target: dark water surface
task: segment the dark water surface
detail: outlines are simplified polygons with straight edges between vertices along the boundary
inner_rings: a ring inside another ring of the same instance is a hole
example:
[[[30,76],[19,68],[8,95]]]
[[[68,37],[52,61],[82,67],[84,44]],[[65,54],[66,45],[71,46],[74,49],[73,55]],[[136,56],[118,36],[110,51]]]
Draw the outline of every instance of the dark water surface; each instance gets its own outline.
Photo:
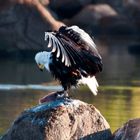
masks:
[[[132,118],[140,117],[140,64],[139,62],[140,58],[140,54],[135,54],[131,52],[129,47],[134,42],[126,40],[124,41],[99,42],[97,39],[96,43],[103,58],[104,68],[103,73],[96,75],[100,85],[99,93],[96,97],[92,95],[90,91],[86,88],[80,88],[80,90],[75,90],[71,91],[71,95],[75,98],[79,99],[92,104],[96,106],[106,118],[110,125],[112,130],[113,131],[120,127],[123,123]],[[18,57],[10,59],[0,58],[0,84],[3,84],[8,87],[6,84],[16,84],[14,85],[20,84],[24,85],[31,84],[42,84],[46,83],[46,85],[55,85],[55,83],[50,75],[46,72],[40,72],[37,67],[34,61],[34,57],[29,60],[25,58],[20,59]],[[22,90],[5,90],[1,88],[0,93],[0,134],[3,134],[9,127],[14,119],[25,109],[33,106],[38,104],[38,99],[45,95],[51,91],[31,90]]]

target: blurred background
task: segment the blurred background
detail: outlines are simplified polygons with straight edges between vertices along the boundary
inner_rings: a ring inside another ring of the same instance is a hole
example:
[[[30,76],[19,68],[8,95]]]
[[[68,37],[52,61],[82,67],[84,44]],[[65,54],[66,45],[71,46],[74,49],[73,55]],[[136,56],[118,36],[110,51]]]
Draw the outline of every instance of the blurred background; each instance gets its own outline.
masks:
[[[41,72],[38,69],[34,60],[35,53],[44,48],[44,32],[52,29],[57,30],[61,25],[65,24],[69,26],[73,25],[77,25],[86,31],[92,36],[102,57],[104,66],[103,71],[96,76],[100,86],[98,96],[93,96],[87,87],[82,86],[80,89],[71,90],[71,96],[73,97],[94,105],[98,108],[109,123],[112,131],[116,130],[118,128],[124,123],[130,119],[140,117],[140,61],[140,1],[138,0],[91,0],[14,0],[1,0],[0,3],[0,135],[4,134],[16,117],[25,109],[38,104],[38,99],[50,92],[59,89],[58,85],[47,71]]]

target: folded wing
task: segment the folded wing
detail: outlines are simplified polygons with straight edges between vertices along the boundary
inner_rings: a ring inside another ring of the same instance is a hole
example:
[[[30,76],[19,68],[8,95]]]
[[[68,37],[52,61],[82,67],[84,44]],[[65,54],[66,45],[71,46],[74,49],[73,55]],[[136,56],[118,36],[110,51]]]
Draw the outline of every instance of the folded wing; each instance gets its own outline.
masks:
[[[51,48],[51,52],[55,54],[57,60],[58,58],[63,64],[64,62],[65,66],[69,67],[71,66],[81,70],[82,71],[91,75],[95,75],[98,72],[102,70],[102,64],[101,57],[98,52],[94,43],[92,39],[88,34],[78,27],[76,26],[72,26],[70,27],[64,27],[60,28],[59,32],[47,32],[46,34],[46,38],[45,38],[48,43],[47,47],[50,48]]]

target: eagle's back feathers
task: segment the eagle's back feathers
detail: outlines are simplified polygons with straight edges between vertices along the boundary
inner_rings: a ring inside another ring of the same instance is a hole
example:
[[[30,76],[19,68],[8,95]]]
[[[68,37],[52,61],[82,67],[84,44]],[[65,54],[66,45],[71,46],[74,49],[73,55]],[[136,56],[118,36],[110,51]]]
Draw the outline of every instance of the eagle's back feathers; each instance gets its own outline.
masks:
[[[50,70],[54,76],[55,78],[59,79],[61,83],[65,90],[73,85],[76,86],[80,80],[80,79],[84,79],[84,80],[83,84],[86,80],[87,84],[94,94],[96,94],[98,84],[97,83],[95,79],[95,74],[101,71],[102,71],[102,62],[101,57],[98,52],[92,38],[83,30],[76,26],[66,27],[67,26],[63,26],[56,32],[46,32],[45,35],[45,39],[48,43],[46,47],[51,51],[52,55],[51,60],[52,58],[52,63],[50,63]],[[94,89],[92,89],[92,81],[94,85]]]

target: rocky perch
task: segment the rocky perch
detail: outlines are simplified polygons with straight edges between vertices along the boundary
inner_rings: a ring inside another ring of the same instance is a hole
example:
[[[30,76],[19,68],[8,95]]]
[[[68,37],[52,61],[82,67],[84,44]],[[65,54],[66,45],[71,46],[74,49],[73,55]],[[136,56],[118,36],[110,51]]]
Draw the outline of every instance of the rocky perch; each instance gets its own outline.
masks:
[[[25,110],[14,122],[10,128],[7,132],[1,139],[2,140],[109,140],[112,136],[109,124],[107,122],[97,109],[92,105],[83,102],[78,100],[74,100],[70,99],[72,100],[57,100],[50,102],[41,104],[29,109]]]
[[[123,125],[122,127],[115,131],[113,135],[113,139],[111,140],[140,140],[140,118],[135,119],[131,120],[130,120]]]

